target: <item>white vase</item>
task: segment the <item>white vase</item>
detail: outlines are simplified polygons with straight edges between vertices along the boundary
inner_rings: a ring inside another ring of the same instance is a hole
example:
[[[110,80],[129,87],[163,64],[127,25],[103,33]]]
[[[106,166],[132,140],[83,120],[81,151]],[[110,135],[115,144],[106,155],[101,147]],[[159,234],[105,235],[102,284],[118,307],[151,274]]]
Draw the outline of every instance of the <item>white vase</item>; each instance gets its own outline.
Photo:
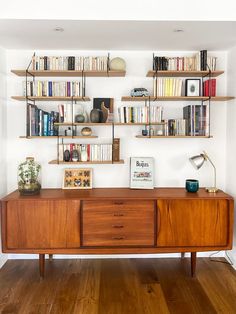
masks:
[[[81,152],[81,161],[87,161],[88,155],[86,149],[82,149]]]

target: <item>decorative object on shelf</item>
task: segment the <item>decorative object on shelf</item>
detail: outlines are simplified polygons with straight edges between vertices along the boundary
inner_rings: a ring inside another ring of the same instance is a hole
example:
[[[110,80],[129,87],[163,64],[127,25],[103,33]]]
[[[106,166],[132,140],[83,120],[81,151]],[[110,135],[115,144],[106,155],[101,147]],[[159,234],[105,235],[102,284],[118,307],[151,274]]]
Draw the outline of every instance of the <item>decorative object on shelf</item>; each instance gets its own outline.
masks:
[[[147,136],[148,134],[148,130],[147,129],[143,129],[142,132],[142,136]]]
[[[65,130],[65,136],[72,136],[73,134],[71,127],[67,127],[69,128]]]
[[[211,164],[213,168],[214,172],[214,186],[212,187],[206,188],[206,191],[212,193],[214,193],[218,191],[218,189],[216,187],[216,168],[214,164],[205,151],[199,155],[194,156],[188,159],[190,160],[190,161],[196,170],[200,169],[204,163],[204,162],[208,160]]]
[[[119,71],[125,71],[126,69],[126,64],[125,60],[119,57],[114,57],[116,58],[113,58],[110,62],[109,66],[110,70]]]
[[[115,161],[119,161],[120,159],[120,138],[115,138],[113,139],[112,152],[112,160]]]
[[[114,99],[112,98],[94,98],[93,101],[93,107],[94,109],[98,109],[102,111],[103,117],[102,115],[102,119],[100,122],[106,123],[107,122],[113,122],[114,103]]]
[[[84,114],[80,113],[81,114],[77,114],[75,117],[75,122],[78,123],[84,123],[85,122],[85,118]]]
[[[79,159],[79,154],[77,149],[75,149],[72,151],[72,155],[71,158],[73,162],[77,162]]]
[[[40,174],[41,166],[37,163],[35,162],[33,157],[27,157],[25,161],[18,166],[18,189],[21,195],[34,195],[39,193],[41,188],[41,176],[40,178],[41,172]]]
[[[84,127],[83,129],[82,127],[81,134],[84,136],[91,136],[92,134],[92,129],[89,127]]]
[[[98,123],[102,122],[103,116],[102,110],[98,109],[92,109],[90,113],[90,121],[93,123]]]
[[[149,93],[147,89],[145,88],[135,88],[131,90],[131,96],[134,97],[142,97],[149,96]]]
[[[151,157],[131,157],[130,160],[130,188],[143,189],[153,189],[154,187],[154,159]]]
[[[152,127],[150,127],[148,132],[149,134],[149,136],[154,136],[154,128]]]
[[[189,192],[193,193],[198,191],[199,187],[199,181],[195,179],[186,179],[185,186],[186,190]]]
[[[66,149],[63,154],[63,158],[65,162],[69,162],[70,160],[70,151],[67,149]]]
[[[88,160],[88,155],[87,150],[85,145],[81,145],[81,161],[84,162]]]
[[[102,122],[107,122],[108,117],[109,109],[108,109],[105,107],[105,103],[103,102],[102,101],[101,108],[103,116],[103,118]]]
[[[199,96],[201,95],[200,86],[200,79],[186,79],[185,84],[185,95],[188,96]]]
[[[88,168],[84,169],[64,169],[63,185],[63,189],[91,189],[92,187],[92,169]]]

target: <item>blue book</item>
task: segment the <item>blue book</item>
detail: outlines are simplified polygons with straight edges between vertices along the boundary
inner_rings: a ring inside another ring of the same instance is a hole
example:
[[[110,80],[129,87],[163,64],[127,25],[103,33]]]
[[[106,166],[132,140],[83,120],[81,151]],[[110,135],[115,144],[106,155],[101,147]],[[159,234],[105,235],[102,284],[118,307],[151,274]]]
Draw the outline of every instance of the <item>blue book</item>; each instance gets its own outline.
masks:
[[[48,136],[48,128],[49,120],[49,116],[47,112],[44,112],[43,117],[43,136]]]
[[[48,85],[49,96],[53,96],[52,91],[52,81],[50,81],[49,80]]]

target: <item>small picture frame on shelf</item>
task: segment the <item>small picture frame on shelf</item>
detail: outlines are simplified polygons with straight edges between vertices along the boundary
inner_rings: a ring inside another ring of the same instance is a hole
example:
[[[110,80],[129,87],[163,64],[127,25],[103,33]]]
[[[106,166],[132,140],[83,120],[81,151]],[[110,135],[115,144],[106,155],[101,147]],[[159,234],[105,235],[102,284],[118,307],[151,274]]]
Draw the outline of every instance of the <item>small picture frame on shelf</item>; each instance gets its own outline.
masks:
[[[130,160],[130,188],[133,189],[153,189],[154,187],[154,158],[152,157],[131,157]]]
[[[68,169],[64,169],[63,182],[62,188],[65,189],[92,189],[92,169],[90,168],[79,169],[77,168],[72,168]]]
[[[200,89],[201,84],[201,80],[199,79],[186,79],[185,84],[185,95],[190,97],[193,96],[200,96],[201,94],[201,87]]]

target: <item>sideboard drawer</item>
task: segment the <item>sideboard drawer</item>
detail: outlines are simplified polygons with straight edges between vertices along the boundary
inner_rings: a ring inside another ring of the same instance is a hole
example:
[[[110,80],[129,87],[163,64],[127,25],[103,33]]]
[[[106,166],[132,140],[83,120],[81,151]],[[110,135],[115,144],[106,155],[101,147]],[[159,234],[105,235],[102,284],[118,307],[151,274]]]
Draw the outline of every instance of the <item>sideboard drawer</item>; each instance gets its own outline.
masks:
[[[85,201],[82,208],[82,245],[85,246],[136,246],[134,245],[148,246],[154,245],[155,211],[154,202],[150,201],[113,201],[100,201],[96,202],[90,201]]]

